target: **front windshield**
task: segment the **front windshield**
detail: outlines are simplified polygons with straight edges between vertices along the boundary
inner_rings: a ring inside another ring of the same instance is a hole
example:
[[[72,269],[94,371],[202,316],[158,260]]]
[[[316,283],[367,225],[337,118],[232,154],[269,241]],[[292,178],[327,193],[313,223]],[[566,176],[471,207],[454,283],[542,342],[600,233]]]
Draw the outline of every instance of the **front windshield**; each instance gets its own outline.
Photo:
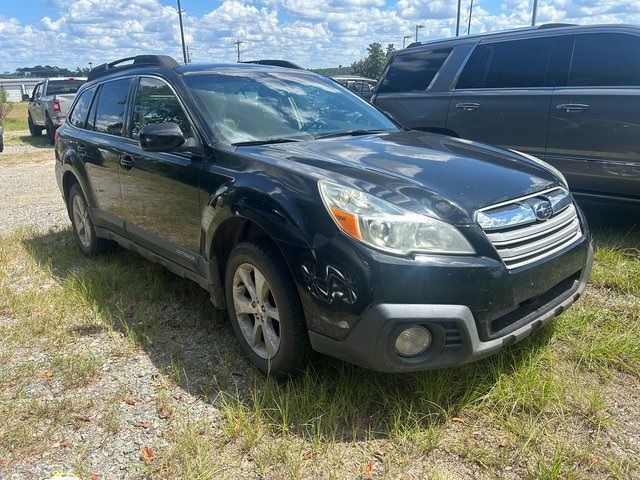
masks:
[[[232,144],[279,140],[295,140],[356,131],[398,131],[397,127],[384,115],[372,106],[333,81],[324,77],[292,71],[256,71],[252,69],[228,69],[212,73],[189,75],[185,76],[185,81],[201,102],[217,132],[225,142]]]

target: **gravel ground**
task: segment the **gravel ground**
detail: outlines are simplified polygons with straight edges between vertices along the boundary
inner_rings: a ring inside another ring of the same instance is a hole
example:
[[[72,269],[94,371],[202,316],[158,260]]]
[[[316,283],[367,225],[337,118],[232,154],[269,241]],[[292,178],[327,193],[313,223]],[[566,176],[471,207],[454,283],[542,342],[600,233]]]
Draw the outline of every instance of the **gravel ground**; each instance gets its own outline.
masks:
[[[0,234],[5,234],[19,227],[28,226],[33,226],[41,232],[55,227],[70,225],[65,206],[55,180],[54,167],[55,158],[52,147],[35,146],[27,143],[13,144],[9,142],[13,136],[25,135],[29,132],[11,132],[7,137],[7,143],[4,152],[0,153],[0,209],[2,221],[0,225]]]

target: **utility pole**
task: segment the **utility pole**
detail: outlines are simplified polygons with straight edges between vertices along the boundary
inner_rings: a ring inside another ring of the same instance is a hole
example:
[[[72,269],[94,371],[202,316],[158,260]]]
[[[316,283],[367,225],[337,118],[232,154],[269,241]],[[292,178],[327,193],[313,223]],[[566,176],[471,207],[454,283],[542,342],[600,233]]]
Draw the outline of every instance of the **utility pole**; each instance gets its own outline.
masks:
[[[470,29],[472,16],[473,4],[473,0],[471,0],[469,12],[468,25],[467,31],[467,35],[471,34],[470,33]]]
[[[403,38],[403,49],[405,48],[406,44],[406,40],[411,38],[411,35],[405,35]]]
[[[456,37],[459,36],[460,25],[461,13],[461,0],[458,0],[457,12],[456,31],[455,35]]]
[[[531,26],[535,26],[536,20],[537,10],[538,0],[533,0],[533,4],[532,19]]]
[[[244,44],[244,42],[238,39],[234,44],[237,48],[237,62],[240,63],[240,48],[241,44]]]
[[[415,40],[415,42],[418,42],[418,30],[423,28],[426,27],[422,24],[418,24],[420,25],[416,25]]]
[[[188,63],[188,62],[185,43],[183,25],[182,12],[180,0],[177,0],[178,10],[181,39],[184,64]]]

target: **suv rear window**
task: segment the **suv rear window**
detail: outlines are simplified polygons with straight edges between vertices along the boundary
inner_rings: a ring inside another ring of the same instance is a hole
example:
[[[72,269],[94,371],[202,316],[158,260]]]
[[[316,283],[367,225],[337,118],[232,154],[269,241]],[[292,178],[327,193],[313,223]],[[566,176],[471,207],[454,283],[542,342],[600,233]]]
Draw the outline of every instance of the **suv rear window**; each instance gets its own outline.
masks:
[[[540,87],[545,86],[546,75],[554,41],[554,37],[545,37],[521,40],[506,41],[490,44],[481,44],[476,47],[465,67],[456,86],[457,89],[483,88],[507,88]]]
[[[84,80],[53,80],[48,82],[46,95],[50,95],[71,94],[76,93],[78,90],[85,82]]]
[[[377,90],[380,93],[422,91],[427,89],[429,85],[453,49],[444,47],[444,49],[424,50],[409,51],[405,53],[398,54],[393,60],[379,86]]]
[[[640,86],[640,37],[634,35],[610,33],[599,33],[597,34],[584,34],[575,36],[575,43],[568,82],[568,86]]]
[[[101,86],[95,120],[95,129],[96,131],[113,135],[121,136],[123,132],[123,125],[127,99],[130,87],[131,79],[122,79],[106,82]]]

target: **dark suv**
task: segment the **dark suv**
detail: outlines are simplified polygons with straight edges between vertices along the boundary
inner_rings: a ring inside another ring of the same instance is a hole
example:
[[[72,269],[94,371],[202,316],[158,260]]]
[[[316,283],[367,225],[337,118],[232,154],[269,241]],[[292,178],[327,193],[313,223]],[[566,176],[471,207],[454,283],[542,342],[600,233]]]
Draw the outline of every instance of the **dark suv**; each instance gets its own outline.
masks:
[[[539,156],[555,166],[565,174],[574,193],[640,202],[640,50],[640,28],[622,25],[582,26],[552,24],[537,27],[473,36],[452,38],[411,46],[393,56],[384,72],[373,102],[409,128],[438,132],[497,145]]]
[[[568,191],[562,175],[536,158],[437,134],[405,131],[364,100],[332,80],[306,71],[254,64],[180,65],[167,56],[141,56],[95,68],[78,95],[67,122],[59,129],[56,144],[56,177],[68,209],[77,243],[85,254],[95,254],[111,239],[208,289],[215,307],[226,308],[244,353],[263,371],[279,375],[301,368],[313,349],[378,371],[406,371],[457,365],[484,357],[530,334],[577,300],[585,286],[592,261],[591,239],[584,219]]]

